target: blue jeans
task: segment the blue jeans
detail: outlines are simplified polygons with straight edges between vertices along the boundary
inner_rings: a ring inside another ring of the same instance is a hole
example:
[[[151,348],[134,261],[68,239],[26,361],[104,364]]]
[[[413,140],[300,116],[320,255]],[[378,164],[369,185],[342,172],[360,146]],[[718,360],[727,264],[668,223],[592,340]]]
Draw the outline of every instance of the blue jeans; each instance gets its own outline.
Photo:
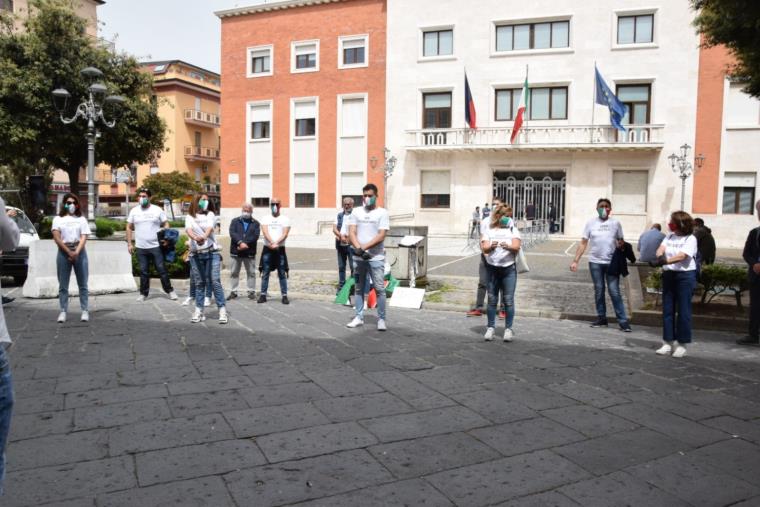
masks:
[[[287,280],[285,266],[286,257],[283,253],[275,252],[265,246],[262,253],[262,265],[263,267],[261,285],[261,295],[267,296],[269,281],[269,276],[272,270],[276,269],[278,274],[280,290],[282,296],[287,296]],[[277,266],[273,266],[273,260],[277,259]]]
[[[56,258],[57,270],[57,276],[59,283],[59,299],[60,311],[65,312],[68,310],[69,295],[68,289],[70,280],[71,270],[74,270],[79,291],[80,306],[82,311],[88,311],[88,260],[86,251],[84,248],[78,256],[76,262],[72,263],[66,254],[59,250]]]
[[[692,305],[692,296],[697,283],[695,270],[682,272],[667,270],[663,270],[662,278],[663,302],[663,341],[670,342],[676,340],[682,344],[690,343],[692,339],[691,321]]]
[[[353,263],[349,261],[351,255],[349,246],[338,246],[336,247],[339,281],[338,292],[342,289],[346,281],[346,267],[349,266],[352,277],[353,275]]]
[[[363,319],[365,289],[366,291],[369,281],[375,289],[377,297],[377,310],[379,319],[385,319],[386,294],[384,279],[385,260],[366,260],[354,257],[353,260],[354,264],[355,294],[355,313],[358,318]]]
[[[588,263],[594,286],[596,310],[599,318],[606,319],[605,281],[611,298],[617,319],[619,324],[627,323],[627,318],[624,304],[620,290],[619,284],[620,280],[619,276],[606,275],[611,264]]]
[[[14,398],[12,386],[12,379],[10,367],[10,362],[4,347],[0,344],[0,497],[3,493],[3,483],[5,468],[5,450],[11,422],[12,409],[14,402]]]
[[[506,328],[511,329],[514,319],[515,312],[514,295],[517,279],[517,272],[514,264],[507,267],[503,267],[486,264],[488,272],[488,298],[487,317],[488,327],[495,327],[495,323],[497,303],[500,291],[502,294],[506,314],[506,319],[505,324]]]
[[[152,261],[160,278],[163,290],[167,293],[174,291],[170,282],[169,276],[164,263],[164,258],[162,253],[160,247],[146,249],[136,248],[136,254],[140,268],[140,294],[147,297],[149,293],[149,287],[150,279],[149,272],[150,262]]]
[[[217,252],[202,252],[191,255],[191,271],[195,271],[192,276],[195,287],[195,299],[196,307],[202,309],[204,306],[204,299],[209,287],[212,289],[216,302],[218,308],[225,308],[225,299],[220,277],[221,267],[221,255]]]
[[[197,280],[196,272],[192,268],[192,256],[189,257],[190,269],[190,280],[189,297],[195,300],[196,296],[196,278]],[[207,284],[205,291],[205,297],[211,298],[213,293],[211,284]]]

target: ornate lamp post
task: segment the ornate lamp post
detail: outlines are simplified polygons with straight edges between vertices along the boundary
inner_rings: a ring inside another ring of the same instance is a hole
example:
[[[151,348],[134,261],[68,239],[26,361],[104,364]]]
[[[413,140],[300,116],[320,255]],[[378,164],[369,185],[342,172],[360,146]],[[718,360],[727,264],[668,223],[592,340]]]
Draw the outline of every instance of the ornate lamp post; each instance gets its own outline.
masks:
[[[52,92],[55,107],[60,116],[61,121],[65,124],[70,124],[80,118],[87,122],[88,165],[87,170],[88,200],[88,209],[87,214],[90,227],[94,233],[96,228],[94,220],[95,216],[94,208],[95,194],[94,168],[95,164],[95,143],[99,134],[96,130],[96,123],[99,119],[105,126],[112,128],[116,123],[116,119],[107,120],[104,114],[104,105],[111,105],[118,109],[125,101],[124,97],[116,95],[106,96],[107,90],[106,86],[100,82],[95,82],[89,86],[89,95],[77,107],[73,116],[69,118],[64,117],[71,95],[65,88],[58,88]],[[80,71],[81,75],[93,81],[103,77],[103,72],[93,67],[88,67]]]
[[[699,170],[703,165],[705,158],[701,153],[694,158],[694,167],[688,158],[691,147],[687,144],[680,146],[681,155],[671,154],[668,158],[671,165],[671,169],[676,173],[681,180],[681,210],[685,210],[685,187],[686,181],[691,175]]]
[[[382,167],[384,179],[383,182],[383,192],[385,208],[389,210],[389,200],[387,192],[387,181],[389,177],[393,175],[393,172],[397,163],[397,159],[395,156],[391,156],[391,152],[386,146],[383,151],[384,157],[384,163]],[[378,161],[376,157],[372,156],[370,159],[371,168],[376,169]]]

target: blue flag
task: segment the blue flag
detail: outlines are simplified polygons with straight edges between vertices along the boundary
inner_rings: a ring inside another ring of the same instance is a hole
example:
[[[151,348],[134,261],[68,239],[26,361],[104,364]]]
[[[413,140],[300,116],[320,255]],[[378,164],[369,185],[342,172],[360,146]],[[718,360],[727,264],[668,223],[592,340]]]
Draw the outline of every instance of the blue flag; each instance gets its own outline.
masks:
[[[621,123],[623,117],[627,114],[628,110],[627,106],[620,101],[608,86],[595,66],[596,86],[596,90],[595,103],[608,107],[610,112],[610,122],[618,130],[625,132],[626,128]]]

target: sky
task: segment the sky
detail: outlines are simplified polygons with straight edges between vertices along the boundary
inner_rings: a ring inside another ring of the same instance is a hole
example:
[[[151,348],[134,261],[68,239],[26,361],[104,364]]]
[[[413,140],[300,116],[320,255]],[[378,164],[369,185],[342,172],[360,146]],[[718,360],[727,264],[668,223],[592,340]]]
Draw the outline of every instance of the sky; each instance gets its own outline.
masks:
[[[99,26],[99,36],[109,40],[115,40],[117,50],[132,54],[141,61],[178,59],[215,72],[220,72],[220,19],[213,15],[215,11],[264,3],[260,0],[106,0],[105,4],[98,7]]]

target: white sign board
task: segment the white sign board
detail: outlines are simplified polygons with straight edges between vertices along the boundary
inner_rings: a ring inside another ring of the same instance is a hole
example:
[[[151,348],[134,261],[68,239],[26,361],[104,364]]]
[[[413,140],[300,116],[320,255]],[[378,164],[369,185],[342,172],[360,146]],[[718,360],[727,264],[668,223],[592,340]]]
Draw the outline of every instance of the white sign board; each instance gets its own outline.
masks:
[[[390,300],[390,306],[393,307],[420,309],[422,304],[425,293],[425,289],[410,288],[402,287],[396,287]]]
[[[237,173],[229,173],[228,176],[228,184],[233,185],[239,184],[239,174]]]

